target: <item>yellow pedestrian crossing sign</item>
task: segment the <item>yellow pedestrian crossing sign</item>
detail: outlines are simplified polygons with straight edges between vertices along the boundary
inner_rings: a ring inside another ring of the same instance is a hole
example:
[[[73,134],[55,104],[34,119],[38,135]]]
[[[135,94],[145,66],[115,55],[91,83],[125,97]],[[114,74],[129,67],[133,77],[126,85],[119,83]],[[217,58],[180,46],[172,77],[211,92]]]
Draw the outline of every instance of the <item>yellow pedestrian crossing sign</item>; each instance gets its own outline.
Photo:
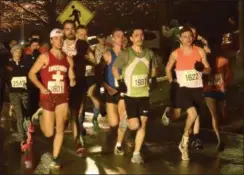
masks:
[[[62,23],[66,20],[72,20],[77,24],[75,25],[79,25],[81,24],[86,26],[92,19],[94,16],[95,15],[91,12],[84,6],[78,1],[71,1],[65,8],[62,12],[58,17],[57,20],[61,22]]]

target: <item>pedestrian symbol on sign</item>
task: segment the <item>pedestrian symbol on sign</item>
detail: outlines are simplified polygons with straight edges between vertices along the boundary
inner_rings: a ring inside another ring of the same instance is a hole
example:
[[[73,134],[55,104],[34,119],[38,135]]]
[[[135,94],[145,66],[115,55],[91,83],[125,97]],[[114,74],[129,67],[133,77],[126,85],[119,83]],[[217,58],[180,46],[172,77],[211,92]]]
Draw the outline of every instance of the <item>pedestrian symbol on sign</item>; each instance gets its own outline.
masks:
[[[74,16],[74,22],[76,23],[77,22],[79,26],[80,24],[80,19],[79,19],[81,16],[81,12],[80,11],[76,9],[74,5],[72,5],[72,10],[73,8],[72,15],[71,13],[70,17]]]

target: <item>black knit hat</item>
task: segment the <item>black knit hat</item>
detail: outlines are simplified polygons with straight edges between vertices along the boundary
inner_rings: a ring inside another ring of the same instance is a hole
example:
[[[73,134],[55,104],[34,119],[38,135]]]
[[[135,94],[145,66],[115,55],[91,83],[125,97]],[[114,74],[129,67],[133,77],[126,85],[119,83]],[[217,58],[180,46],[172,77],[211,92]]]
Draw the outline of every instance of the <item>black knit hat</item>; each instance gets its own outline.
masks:
[[[30,45],[35,42],[41,43],[40,42],[40,40],[36,38],[32,38],[30,41]]]

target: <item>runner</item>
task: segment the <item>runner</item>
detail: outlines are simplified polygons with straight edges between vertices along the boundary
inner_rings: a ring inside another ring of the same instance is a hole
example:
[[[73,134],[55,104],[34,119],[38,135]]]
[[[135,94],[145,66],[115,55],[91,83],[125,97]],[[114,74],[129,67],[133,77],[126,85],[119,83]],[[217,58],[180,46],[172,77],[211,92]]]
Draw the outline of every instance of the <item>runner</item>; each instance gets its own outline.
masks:
[[[98,64],[99,64],[101,59],[102,59],[104,53],[108,50],[108,46],[106,44],[106,38],[104,34],[100,34],[97,38],[99,42],[96,46],[95,51],[95,56],[97,63]]]
[[[206,55],[203,49],[193,45],[193,34],[191,29],[187,28],[180,29],[180,40],[183,46],[179,48],[171,53],[168,63],[166,67],[166,74],[170,83],[174,82],[173,81],[172,72],[173,65],[176,64],[176,69],[175,69],[177,80],[179,84],[180,88],[177,95],[179,104],[182,108],[182,109],[187,111],[188,115],[184,132],[179,148],[182,154],[182,160],[189,160],[188,146],[189,138],[192,129],[191,129],[195,121],[199,119],[199,110],[203,110],[204,100],[202,94],[203,94],[203,90],[202,73],[209,73],[210,69],[209,65],[206,59]]]
[[[99,128],[98,120],[97,119],[99,115],[100,111],[100,101],[96,94],[97,90],[97,83],[95,73],[95,67],[97,64],[96,59],[90,48],[90,47],[87,41],[88,29],[83,26],[78,26],[77,29],[77,35],[76,35],[78,40],[77,43],[77,55],[78,55],[85,60],[85,75],[86,88],[85,90],[87,95],[91,100],[92,101],[94,106],[93,111],[93,120],[92,118],[94,134],[98,134]],[[86,96],[85,94],[83,104],[81,107],[81,111],[80,115],[82,115],[82,120],[83,122],[84,120],[85,116],[86,100]],[[82,121],[82,125],[83,125],[83,123]]]
[[[225,117],[225,111],[226,107],[225,102],[225,95],[226,89],[230,83],[231,79],[231,72],[229,64],[228,59],[220,55],[224,52],[220,49],[221,46],[219,42],[219,45],[215,45],[212,49],[212,53],[209,58],[209,62],[212,68],[211,76],[210,74],[207,79],[207,80],[204,84],[204,94],[206,103],[210,111],[212,118],[212,122],[213,128],[217,137],[218,144],[217,145],[217,150],[219,151],[223,151],[224,149],[224,144],[221,139],[220,136],[219,125],[220,117],[221,115],[223,120]],[[218,112],[218,108],[220,109],[221,113],[220,115]]]
[[[82,156],[85,151],[84,145],[84,141],[82,135],[84,133],[85,129],[84,129],[82,124],[83,122],[79,115],[80,109],[84,100],[86,94],[85,91],[85,79],[84,75],[85,71],[85,59],[82,55],[78,54],[77,55],[77,50],[83,50],[83,46],[78,44],[76,38],[76,34],[75,23],[71,20],[67,20],[63,23],[63,27],[65,39],[64,44],[62,50],[68,55],[73,57],[74,65],[74,71],[76,79],[76,86],[72,87],[70,90],[70,95],[69,104],[71,116],[71,124],[74,138],[76,146],[76,153],[80,156]]]
[[[174,69],[172,71],[172,76],[174,81],[171,84],[170,94],[171,102],[171,107],[166,107],[164,114],[162,116],[162,122],[165,126],[169,125],[170,121],[174,121],[178,119],[182,116],[185,116],[185,112],[183,113],[181,113],[181,108],[179,104],[177,99],[177,95],[179,90],[179,85],[177,82],[175,71],[174,72],[175,66]],[[195,27],[189,24],[188,24],[185,26],[189,28],[192,30],[193,34],[193,40],[194,38],[193,44],[203,49],[207,53],[205,54],[210,54],[211,51],[210,51],[207,40],[198,34]],[[191,143],[191,147],[197,149],[203,149],[203,143],[199,136],[200,128],[200,121],[197,119],[194,124],[193,131],[190,141]]]
[[[70,81],[70,86],[74,86],[75,82],[73,68],[73,62],[71,58],[62,53],[63,39],[63,34],[62,30],[58,29],[53,29],[50,34],[50,39],[52,46],[49,52],[41,55],[39,57],[31,69],[29,73],[29,77],[32,82],[40,89],[40,104],[43,109],[43,114],[40,118],[40,123],[41,129],[46,137],[49,138],[54,135],[54,130],[55,128],[55,133],[53,145],[52,162],[50,165],[51,168],[60,168],[59,157],[61,148],[63,140],[64,134],[64,128],[68,113],[68,97],[69,99],[68,91],[69,87],[68,80]],[[39,81],[36,74],[40,72],[41,81]]]
[[[9,61],[6,68],[7,70],[6,75],[7,73],[6,79],[7,77],[7,84],[9,88],[9,94],[10,102],[14,107],[16,115],[17,123],[17,130],[18,138],[20,139],[21,143],[21,147],[23,146],[25,139],[25,134],[23,126],[24,119],[25,113],[24,115],[24,110],[27,110],[28,101],[27,84],[27,79],[28,71],[27,66],[23,60],[23,56],[22,52],[23,52],[22,48],[20,45],[16,45],[11,48],[11,51],[12,57]]]
[[[106,65],[104,71],[104,81],[102,84],[105,89],[105,95],[106,107],[108,118],[108,120],[111,130],[112,131],[117,128],[118,124],[119,126],[117,132],[118,132],[117,141],[117,142],[114,148],[114,154],[119,155],[123,155],[124,153],[123,149],[122,148],[122,144],[124,137],[126,129],[126,114],[124,102],[123,98],[122,98],[117,86],[115,85],[117,84],[115,78],[112,73],[112,67],[118,56],[121,51],[124,39],[124,32],[120,29],[114,29],[113,33],[112,31],[113,48],[105,53],[103,57],[104,61]]]
[[[148,81],[151,76],[155,79],[156,69],[156,60],[154,55],[152,51],[148,49],[143,49],[144,34],[142,28],[135,28],[132,32],[130,39],[132,42],[132,47],[129,48],[120,53],[118,57],[115,61],[113,67],[113,74],[117,81],[118,79],[119,88],[119,92],[126,92],[124,97],[128,121],[128,125],[129,129],[133,130],[137,130],[135,141],[135,149],[131,161],[133,163],[142,163],[144,162],[140,152],[144,139],[145,135],[149,109],[149,85]],[[119,71],[122,68],[122,79],[119,72]]]

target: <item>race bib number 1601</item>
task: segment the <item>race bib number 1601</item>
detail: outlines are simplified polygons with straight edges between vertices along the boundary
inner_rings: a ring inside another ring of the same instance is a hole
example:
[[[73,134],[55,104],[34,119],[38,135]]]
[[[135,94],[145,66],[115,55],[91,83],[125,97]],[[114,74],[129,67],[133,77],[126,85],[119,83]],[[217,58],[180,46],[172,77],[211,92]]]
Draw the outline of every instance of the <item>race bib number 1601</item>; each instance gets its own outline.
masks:
[[[59,94],[64,93],[64,82],[49,81],[48,84],[48,90],[52,92],[51,93],[55,94]]]

